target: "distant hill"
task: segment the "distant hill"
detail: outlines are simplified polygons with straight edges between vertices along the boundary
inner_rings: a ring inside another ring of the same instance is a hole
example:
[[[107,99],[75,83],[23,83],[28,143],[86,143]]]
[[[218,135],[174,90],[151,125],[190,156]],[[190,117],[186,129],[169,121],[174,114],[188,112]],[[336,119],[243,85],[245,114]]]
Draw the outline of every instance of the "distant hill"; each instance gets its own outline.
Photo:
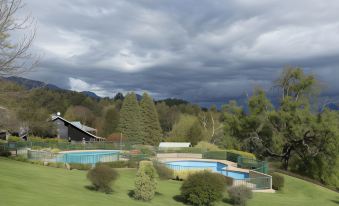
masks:
[[[99,100],[103,97],[98,96],[96,93],[89,91],[82,91],[84,92],[79,92],[85,95],[86,96],[93,98],[97,100]]]
[[[15,83],[19,85],[24,87],[29,90],[33,89],[42,88],[46,88],[51,90],[70,91],[72,90],[63,89],[57,86],[52,84],[48,84],[44,82],[20,77],[13,76],[11,77],[4,78],[7,80]],[[87,91],[82,91],[84,92],[79,92],[87,96],[95,99],[97,100],[102,98],[93,92]]]
[[[53,90],[64,90],[52,84],[47,84],[43,82],[29,79],[24,78],[20,77],[13,76],[11,77],[4,78],[12,82],[14,82],[26,88],[27,89],[43,88],[47,88]]]

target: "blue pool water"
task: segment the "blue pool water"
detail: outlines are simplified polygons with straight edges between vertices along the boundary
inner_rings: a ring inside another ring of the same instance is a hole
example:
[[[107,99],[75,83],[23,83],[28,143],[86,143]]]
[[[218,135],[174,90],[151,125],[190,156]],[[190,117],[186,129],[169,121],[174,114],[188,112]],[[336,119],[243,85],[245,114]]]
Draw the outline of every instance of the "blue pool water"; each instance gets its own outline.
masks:
[[[73,152],[59,153],[57,160],[58,162],[71,163],[91,164],[95,164],[98,162],[108,162],[117,161],[119,158],[119,151],[117,150],[97,150],[95,151],[85,151]]]
[[[215,162],[197,161],[173,161],[169,162],[164,163],[170,168],[174,170],[188,170],[193,169],[191,170],[202,169],[209,169],[213,171],[235,179],[244,179],[249,177],[249,174],[244,172],[227,171],[227,165],[223,164],[219,162]]]

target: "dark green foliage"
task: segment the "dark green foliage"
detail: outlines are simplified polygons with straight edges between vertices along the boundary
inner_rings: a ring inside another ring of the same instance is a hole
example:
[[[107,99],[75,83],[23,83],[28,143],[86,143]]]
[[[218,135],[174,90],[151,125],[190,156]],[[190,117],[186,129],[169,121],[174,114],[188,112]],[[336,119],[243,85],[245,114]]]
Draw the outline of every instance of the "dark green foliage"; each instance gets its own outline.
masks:
[[[275,190],[281,190],[284,186],[284,176],[281,175],[277,173],[273,173],[271,174],[272,178],[272,188]]]
[[[225,181],[223,176],[218,174],[206,171],[198,172],[189,176],[183,183],[181,187],[181,194],[186,201],[191,204],[200,206],[211,205],[216,201],[221,200],[226,186]]]
[[[159,121],[157,112],[152,98],[146,93],[144,93],[142,99],[140,103],[140,107],[142,124],[143,133],[144,137],[143,144],[150,145],[158,145],[162,138],[162,132]]]
[[[109,108],[106,112],[104,116],[103,122],[104,120],[103,126],[101,130],[101,132],[102,136],[106,137],[112,134],[117,131],[117,129],[119,122],[119,114],[116,108]]]
[[[69,163],[70,169],[73,170],[73,169],[80,170],[89,170],[93,167],[92,166],[91,164],[87,164],[73,163]]]
[[[142,130],[141,119],[141,115],[139,105],[137,101],[136,96],[134,93],[130,93],[128,94],[127,94],[124,100],[122,107],[120,111],[120,115],[119,124],[118,128],[120,132],[122,132],[124,136],[127,136],[128,141],[132,144],[139,144],[143,143],[143,138],[144,138]]]
[[[245,186],[241,185],[239,186],[234,186],[229,188],[228,191],[229,198],[230,198],[234,205],[245,206],[247,202],[247,200],[252,198],[253,194],[251,189]]]
[[[98,163],[96,164],[101,164],[106,165],[112,168],[124,168],[128,167],[128,161],[112,161],[114,162],[110,162]]]
[[[168,106],[165,102],[160,102],[162,103],[157,103],[156,106],[157,111],[160,124],[161,128],[162,128],[163,132],[167,133],[171,131],[176,121],[178,121],[180,113],[177,107],[172,107]]]
[[[153,164],[155,168],[160,179],[164,180],[168,179],[172,179],[173,177],[173,170],[167,167],[162,163],[156,162],[153,163]]]
[[[11,152],[9,151],[1,151],[0,149],[0,156],[7,157],[11,156]]]
[[[91,181],[92,185],[95,190],[107,193],[111,193],[112,191],[111,186],[112,182],[116,180],[118,177],[118,173],[113,169],[105,165],[100,164],[98,165],[97,165],[87,173],[87,178]]]
[[[194,123],[189,130],[187,136],[189,142],[194,146],[200,141],[203,140],[204,136],[203,135],[203,130],[201,125],[199,121],[195,121]]]

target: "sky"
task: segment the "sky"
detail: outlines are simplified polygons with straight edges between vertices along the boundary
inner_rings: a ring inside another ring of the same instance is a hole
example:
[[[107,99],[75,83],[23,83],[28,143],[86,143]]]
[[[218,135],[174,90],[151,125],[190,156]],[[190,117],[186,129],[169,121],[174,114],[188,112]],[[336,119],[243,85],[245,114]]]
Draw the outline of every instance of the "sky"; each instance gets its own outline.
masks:
[[[230,0],[224,1],[212,0],[95,0],[25,0],[26,6],[23,11],[29,13],[37,20],[37,35],[31,50],[41,56],[40,63],[34,72],[26,73],[25,77],[53,84],[63,88],[79,91],[92,91],[101,96],[113,96],[118,92],[135,91],[139,93],[147,90],[155,99],[168,98],[180,98],[204,105],[211,103],[221,103],[231,98],[235,98],[252,91],[258,86],[268,90],[272,87],[272,83],[279,75],[284,67],[288,65],[303,67],[307,73],[314,74],[325,85],[323,94],[333,96],[339,96],[339,1],[335,0],[284,0]]]

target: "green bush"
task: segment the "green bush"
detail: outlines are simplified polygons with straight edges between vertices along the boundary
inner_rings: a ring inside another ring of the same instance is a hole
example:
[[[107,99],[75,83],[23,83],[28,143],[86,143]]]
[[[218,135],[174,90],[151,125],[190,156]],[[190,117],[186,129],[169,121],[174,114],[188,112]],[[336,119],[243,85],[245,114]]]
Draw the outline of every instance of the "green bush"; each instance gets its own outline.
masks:
[[[69,163],[70,169],[73,170],[71,169],[82,170],[89,170],[93,167],[91,166],[93,165],[89,164],[73,163]]]
[[[18,161],[25,162],[29,162],[29,160],[24,156],[18,155],[20,156],[10,156],[11,159]]]
[[[152,199],[153,199],[155,192],[157,184],[155,180],[155,177],[156,171],[151,161],[141,161],[139,164],[139,168],[136,177],[135,184],[135,188],[134,192],[133,197],[138,200],[148,201]]]
[[[0,156],[6,157],[10,157],[11,156],[11,152],[9,151],[0,151]]]
[[[226,159],[229,161],[236,162],[238,161],[238,157],[241,157],[247,159],[256,159],[255,155],[251,153],[242,151],[234,150],[226,150],[227,154],[226,155]]]
[[[58,168],[66,168],[65,165],[65,163],[61,162],[50,162],[49,161],[48,166]]]
[[[183,183],[181,187],[181,194],[186,201],[191,204],[200,206],[211,205],[216,201],[222,199],[225,188],[225,184],[224,179],[222,175],[206,171],[202,171],[188,176],[188,177]]]
[[[175,176],[172,175],[174,174],[173,170],[167,167],[163,164],[162,163],[154,162],[154,164],[152,165],[154,165],[160,179],[166,180],[167,179],[171,179]]]
[[[13,136],[9,136],[8,138],[8,142],[18,142],[22,140],[20,137]]]
[[[272,188],[276,190],[281,190],[284,186],[284,176],[281,175],[277,173],[273,173],[271,174],[272,178]]]
[[[238,185],[240,186],[235,186],[231,187],[228,189],[228,193],[229,197],[234,205],[245,206],[247,202],[247,200],[252,198],[253,194],[251,189],[243,185]]]
[[[107,193],[111,193],[112,191],[111,185],[113,181],[114,181],[118,178],[118,174],[115,170],[111,168],[106,165],[96,165],[93,169],[89,170],[87,174],[87,178],[91,181],[92,185],[95,190]]]
[[[199,148],[203,151],[218,151],[222,150],[216,145],[205,141],[201,141],[196,145],[195,144],[194,148]]]
[[[108,166],[112,168],[124,168],[128,167],[128,165],[127,161],[112,161],[114,162],[110,162],[96,163],[99,164],[103,164]]]

